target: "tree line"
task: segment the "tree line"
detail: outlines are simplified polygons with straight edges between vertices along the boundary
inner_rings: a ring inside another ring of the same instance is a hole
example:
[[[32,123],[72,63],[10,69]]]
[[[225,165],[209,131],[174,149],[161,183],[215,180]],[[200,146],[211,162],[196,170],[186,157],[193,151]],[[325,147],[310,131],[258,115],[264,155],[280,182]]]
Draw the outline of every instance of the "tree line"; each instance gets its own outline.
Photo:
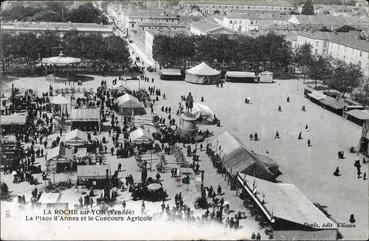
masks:
[[[69,5],[73,2],[58,2],[38,2],[27,4],[29,5],[13,3],[9,9],[5,9],[2,13],[2,21],[32,21],[55,22],[67,22],[108,24],[108,20],[105,15],[90,2],[85,3],[76,7]]]
[[[259,71],[267,70],[277,73],[288,72],[293,62],[293,54],[290,44],[285,40],[283,36],[277,35],[271,32],[266,35],[259,36],[255,38],[248,36],[239,35],[230,37],[222,35],[216,37],[212,36],[188,36],[181,34],[171,37],[164,35],[155,36],[153,43],[153,58],[158,61],[161,66],[174,67],[183,67],[185,68],[198,63],[204,61],[215,67],[220,68],[236,70]]]
[[[30,65],[38,62],[43,58],[57,56],[62,49],[64,56],[76,57],[81,58],[83,62],[90,62],[95,64],[114,65],[118,65],[124,68],[130,66],[130,56],[127,44],[124,40],[116,36],[112,36],[104,38],[99,34],[82,34],[75,31],[68,32],[64,34],[63,38],[60,38],[58,34],[50,31],[47,31],[41,34],[31,33],[21,33],[17,35],[13,35],[5,33],[0,37],[3,45],[3,51],[2,58],[3,66],[9,66],[15,64],[23,64]]]
[[[312,55],[312,46],[309,44],[305,44],[297,48],[295,55],[295,61],[296,65],[301,71],[305,78],[308,77],[314,80],[316,84],[320,82],[332,89],[340,91],[343,95],[347,94],[351,94],[352,97],[361,103],[365,104],[369,104],[369,80],[363,76],[363,73],[359,65],[351,64],[336,60],[332,60],[319,56]]]

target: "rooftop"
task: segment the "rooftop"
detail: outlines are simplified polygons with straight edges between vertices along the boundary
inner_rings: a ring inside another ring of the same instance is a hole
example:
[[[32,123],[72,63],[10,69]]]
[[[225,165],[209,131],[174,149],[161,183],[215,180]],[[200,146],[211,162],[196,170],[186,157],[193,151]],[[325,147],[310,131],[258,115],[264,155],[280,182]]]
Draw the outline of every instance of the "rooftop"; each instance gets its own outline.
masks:
[[[301,32],[297,34],[299,35],[308,38],[315,39],[324,40],[342,45],[356,49],[358,49],[364,51],[369,52],[369,43],[368,41],[359,39],[357,35],[350,33],[343,33],[323,32],[317,31],[315,32]]]
[[[272,12],[267,12],[257,11],[259,12],[247,11],[249,12],[241,13],[235,13],[224,16],[227,18],[248,19],[255,20],[286,20],[286,21],[290,19],[291,15],[287,14],[283,14]]]
[[[203,19],[199,21],[191,23],[190,26],[195,28],[203,32],[206,32],[217,29],[222,27],[221,25],[214,22],[207,18],[208,19]]]
[[[106,32],[107,31],[112,32],[113,30],[111,25],[105,25],[93,23],[83,23],[61,22],[21,22],[15,21],[17,22],[1,22],[1,28],[5,30],[50,30],[69,31],[73,30],[82,31],[102,31]]]
[[[293,7],[293,5],[287,1],[279,0],[226,0],[228,1],[220,0],[184,0],[179,3],[180,4],[204,4],[231,5],[237,5],[258,6],[278,6],[289,7]]]
[[[329,26],[341,26],[345,25],[362,26],[367,26],[369,25],[369,21],[367,18],[353,17],[342,16],[320,15],[294,15],[291,17],[295,17],[301,23],[299,24],[316,25],[323,24]]]
[[[153,11],[147,10],[149,11],[128,11],[124,13],[124,15],[129,17],[132,18],[169,18],[177,19],[179,17],[173,14],[162,11]]]
[[[246,189],[262,208],[262,210],[266,210],[269,218],[275,219],[276,218],[303,225],[316,223],[319,227],[315,229],[337,229],[336,223],[331,220],[312,203],[294,184],[274,183],[250,176],[246,175],[242,179],[240,175],[239,177],[242,181]],[[332,224],[332,226],[326,225],[328,224]]]
[[[154,36],[161,35],[170,36],[168,35],[173,36],[181,34],[185,34],[184,35],[188,34],[188,32],[187,28],[182,28],[178,29],[149,29],[145,31],[147,32]]]

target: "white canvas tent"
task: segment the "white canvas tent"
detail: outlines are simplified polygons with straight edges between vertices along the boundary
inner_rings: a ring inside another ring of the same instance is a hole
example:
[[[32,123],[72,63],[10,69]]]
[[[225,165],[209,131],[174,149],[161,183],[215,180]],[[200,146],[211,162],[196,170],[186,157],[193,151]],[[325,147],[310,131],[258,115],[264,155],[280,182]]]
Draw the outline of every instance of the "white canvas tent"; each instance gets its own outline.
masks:
[[[129,94],[123,94],[125,95],[119,97],[117,100],[119,111],[120,114],[126,116],[131,116],[133,112],[134,115],[142,115],[146,114],[146,112],[141,102],[135,97]]]
[[[198,65],[187,70],[186,71],[186,75],[185,79],[187,82],[199,84],[214,84],[220,82],[220,72],[212,68],[205,63],[203,61],[202,63]]]
[[[142,128],[138,128],[130,133],[130,140],[135,143],[138,144],[149,144],[154,142],[154,139],[151,133],[146,130]]]
[[[87,133],[84,132],[77,129],[71,131],[67,133],[66,134],[65,139],[65,143],[68,145],[83,145],[87,143],[88,141]]]
[[[60,110],[60,113],[70,112],[71,106],[69,105],[71,105],[70,101],[65,98],[62,94],[59,94],[51,99],[51,103],[54,111],[55,111],[55,107],[58,106],[57,108]]]
[[[212,110],[207,106],[200,103],[195,103],[193,104],[192,113],[195,117],[196,116],[197,119],[205,120],[206,121],[211,122],[214,120],[214,116],[215,116]]]

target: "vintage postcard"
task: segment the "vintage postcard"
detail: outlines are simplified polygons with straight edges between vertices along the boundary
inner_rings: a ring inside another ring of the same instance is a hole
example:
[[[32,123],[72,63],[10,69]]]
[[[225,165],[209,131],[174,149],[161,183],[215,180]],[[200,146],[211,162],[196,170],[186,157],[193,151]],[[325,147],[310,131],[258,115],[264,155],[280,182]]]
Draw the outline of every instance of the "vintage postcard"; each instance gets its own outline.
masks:
[[[108,1],[6,1],[1,4],[1,211],[1,240],[368,240],[369,88],[369,1],[358,0],[138,0]]]

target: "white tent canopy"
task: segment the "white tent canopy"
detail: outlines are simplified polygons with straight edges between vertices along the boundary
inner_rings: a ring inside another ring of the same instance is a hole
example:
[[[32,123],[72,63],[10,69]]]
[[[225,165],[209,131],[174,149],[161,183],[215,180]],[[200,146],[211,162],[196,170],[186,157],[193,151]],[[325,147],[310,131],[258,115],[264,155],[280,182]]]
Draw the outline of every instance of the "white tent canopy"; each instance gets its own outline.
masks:
[[[65,105],[70,104],[70,101],[68,100],[64,97],[62,96],[64,95],[60,94],[56,96],[51,99],[51,103],[57,105]]]
[[[130,140],[138,144],[142,143],[149,144],[153,142],[154,140],[154,139],[151,133],[146,130],[142,128],[138,128],[130,133]]]
[[[202,63],[198,65],[187,70],[186,73],[196,75],[208,76],[219,75],[220,73],[220,72],[212,68],[205,63],[203,61]]]
[[[141,108],[142,106],[141,102],[135,97],[129,94],[124,94],[124,95],[119,97],[117,100],[119,107],[132,108]]]
[[[192,113],[198,120],[201,116],[201,119],[211,122],[214,120],[214,114],[212,110],[207,106],[200,103],[194,103],[193,105],[192,112]]]
[[[55,106],[60,106],[57,108],[59,108],[61,113],[69,112],[70,114],[71,110],[70,101],[67,99],[61,94],[59,94],[51,99],[51,103],[53,106],[53,107],[55,111]]]
[[[84,132],[77,129],[76,129],[66,133],[65,140],[65,142],[68,144],[83,144],[88,142],[88,140],[87,133]]]

